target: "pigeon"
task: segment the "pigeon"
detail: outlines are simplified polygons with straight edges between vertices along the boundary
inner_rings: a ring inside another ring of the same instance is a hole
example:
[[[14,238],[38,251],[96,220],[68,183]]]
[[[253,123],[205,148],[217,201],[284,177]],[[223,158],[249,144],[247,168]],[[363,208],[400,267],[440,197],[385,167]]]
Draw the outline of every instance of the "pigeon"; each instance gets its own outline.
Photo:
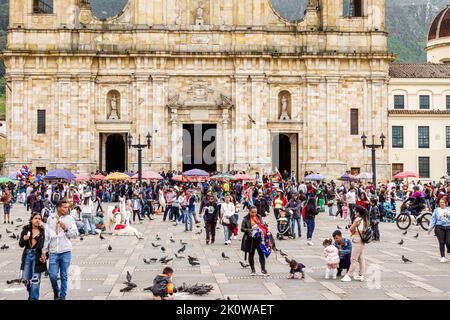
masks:
[[[289,264],[290,264],[292,260],[287,257],[285,257],[285,261]]]
[[[337,226],[337,230],[341,230],[341,228],[338,224]]]
[[[149,259],[143,258],[143,262],[147,264],[151,264],[151,261]]]
[[[105,239],[100,232],[99,238],[102,240],[104,240]]]
[[[126,279],[128,284],[131,283],[132,277],[129,271],[127,271]]]
[[[175,243],[175,239],[174,241],[173,237],[171,237],[170,240],[171,243]]]
[[[188,261],[191,266],[197,266],[201,264],[197,261],[190,260]]]
[[[13,233],[7,229],[6,230],[7,235],[8,234]]]
[[[159,234],[156,235],[156,240],[159,241],[161,240],[161,237],[160,239]]]
[[[402,234],[405,235],[406,235],[408,231],[407,230]]]
[[[256,124],[256,121],[252,118],[250,114],[248,114],[249,121],[253,124]]]
[[[239,261],[240,264],[243,269],[245,269],[249,267],[249,264],[247,264],[241,261]]]
[[[83,241],[85,239],[82,237],[80,237],[80,241]]]
[[[20,218],[19,218],[15,220],[17,221],[16,222],[20,223],[24,221]]]
[[[173,258],[171,258],[166,260],[165,260],[161,262],[163,264],[167,264],[173,260]]]
[[[226,255],[223,251],[221,255],[223,259],[229,259],[228,255],[227,257]]]
[[[157,248],[161,246],[161,244],[154,244],[153,242],[151,243],[154,248]]]
[[[186,245],[185,245],[177,251],[179,252],[177,253],[181,253],[185,251],[186,247]]]
[[[281,256],[285,257],[289,255],[285,253],[280,249],[280,252]]]
[[[203,230],[202,228],[199,232],[196,232],[197,235],[201,235]]]
[[[166,251],[165,247],[161,247],[161,251],[164,252]]]
[[[112,251],[112,246],[110,244],[108,247],[108,251],[112,252],[110,251]]]
[[[182,245],[186,245],[189,243],[182,241],[184,240],[180,240],[180,244]]]
[[[169,256],[165,256],[160,259],[159,260],[160,262],[165,261],[168,257]]]
[[[404,244],[404,240],[403,239],[397,244],[399,245],[403,245]]]
[[[194,257],[192,257],[188,255],[188,258],[189,260],[198,261],[198,258]]]
[[[17,237],[14,232],[10,237],[12,239],[16,240],[17,238]]]
[[[128,286],[120,290],[120,292],[129,292],[135,288],[132,286]]]
[[[2,250],[6,250],[9,249],[9,245],[8,247],[5,243],[0,249]]]
[[[403,255],[402,256],[402,261],[405,263],[412,262],[412,261],[408,259]]]
[[[177,253],[174,254],[177,259],[184,259],[185,257],[181,255],[177,255]]]
[[[418,233],[414,236],[413,237],[417,239],[419,237],[419,233]]]

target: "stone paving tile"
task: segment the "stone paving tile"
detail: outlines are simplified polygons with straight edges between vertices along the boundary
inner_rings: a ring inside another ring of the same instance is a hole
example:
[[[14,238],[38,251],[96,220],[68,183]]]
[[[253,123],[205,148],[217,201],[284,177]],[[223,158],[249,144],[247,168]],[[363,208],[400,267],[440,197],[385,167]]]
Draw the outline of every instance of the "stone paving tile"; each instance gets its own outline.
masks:
[[[266,262],[270,277],[250,277],[250,270],[241,268],[238,261],[244,261],[244,254],[240,250],[240,239],[227,246],[223,245],[223,229],[217,229],[216,244],[206,246],[204,240],[205,234],[199,235],[183,232],[183,226],[174,227],[170,222],[162,222],[162,217],[158,215],[157,220],[135,225],[146,237],[141,242],[134,237],[120,237],[104,234],[106,240],[101,241],[98,236],[86,236],[83,241],[78,239],[73,241],[72,269],[76,272],[68,279],[80,288],[69,287],[68,300],[98,300],[133,299],[152,300],[152,293],[144,292],[143,288],[150,286],[154,277],[161,272],[164,266],[159,262],[148,265],[143,262],[143,258],[169,256],[181,248],[180,239],[189,242],[183,255],[196,256],[201,263],[200,267],[191,267],[185,259],[176,259],[168,264],[176,270],[173,278],[176,285],[202,283],[211,283],[215,288],[209,295],[200,297],[183,294],[174,294],[174,299],[185,300],[226,298],[246,300],[287,299],[316,300],[379,299],[399,300],[408,299],[450,299],[450,271],[447,264],[439,264],[439,253],[436,238],[417,228],[409,230],[405,237],[393,224],[381,224],[381,242],[368,244],[366,248],[367,282],[343,283],[339,280],[324,280],[325,266],[323,254],[322,240],[331,236],[338,224],[347,236],[343,221],[321,214],[317,217],[316,230],[313,238],[314,246],[308,246],[304,237],[296,240],[277,241],[277,245],[292,258],[307,265],[306,280],[287,280],[289,267],[280,253],[273,253]],[[21,252],[17,242],[6,237],[5,226],[0,224],[1,244],[7,243],[11,249],[0,251],[0,299],[26,299],[27,294],[23,285],[7,285],[6,280],[18,278]],[[139,287],[129,293],[120,293],[128,270]],[[41,288],[41,299],[54,299],[48,278],[43,276]],[[23,206],[14,206],[13,217],[26,219],[28,215]],[[151,242],[163,244],[167,253],[152,247]],[[405,265],[401,259],[402,254],[414,262]],[[270,217],[271,230],[275,229],[274,218]],[[402,238],[406,244],[402,247],[397,244]],[[110,243],[113,248],[111,253],[106,249]],[[162,240],[158,242],[155,237],[158,232]],[[169,241],[170,235],[175,239],[175,244]],[[16,234],[21,231],[9,226]],[[419,231],[419,239],[412,238]],[[260,272],[256,256],[256,270]],[[222,258],[223,251],[229,259]],[[302,227],[302,235],[307,231]]]

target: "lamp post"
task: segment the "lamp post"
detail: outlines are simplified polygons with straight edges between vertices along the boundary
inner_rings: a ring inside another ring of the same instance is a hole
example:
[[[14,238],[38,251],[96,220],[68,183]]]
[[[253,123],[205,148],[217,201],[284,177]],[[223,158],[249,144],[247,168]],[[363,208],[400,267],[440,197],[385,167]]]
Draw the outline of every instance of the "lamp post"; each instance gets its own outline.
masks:
[[[146,148],[150,149],[152,136],[151,136],[149,132],[146,137],[147,141],[147,144],[141,144],[140,135],[139,135],[137,144],[132,145],[133,138],[131,134],[128,134],[128,143],[129,149],[134,148],[138,150],[138,176],[139,186],[143,185],[142,184],[142,151],[145,147]]]
[[[361,138],[364,150],[365,149],[367,148],[372,150],[372,163],[373,183],[374,187],[377,188],[376,180],[376,150],[380,148],[384,149],[385,144],[385,140],[386,138],[383,133],[381,134],[380,138],[381,144],[379,145],[375,144],[375,135],[372,135],[372,144],[367,145],[367,137],[363,132],[363,136]]]

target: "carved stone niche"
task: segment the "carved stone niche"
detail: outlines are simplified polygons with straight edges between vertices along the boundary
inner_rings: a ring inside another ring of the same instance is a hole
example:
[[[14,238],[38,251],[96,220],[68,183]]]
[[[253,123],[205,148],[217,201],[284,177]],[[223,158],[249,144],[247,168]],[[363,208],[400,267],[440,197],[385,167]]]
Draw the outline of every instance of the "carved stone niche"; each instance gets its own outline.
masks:
[[[283,90],[278,95],[278,108],[279,120],[282,121],[286,121],[291,120],[292,110],[292,99],[291,95],[289,91]]]
[[[106,101],[107,103],[107,120],[120,120],[121,118],[121,102],[120,93],[116,90],[112,90],[108,92]]]

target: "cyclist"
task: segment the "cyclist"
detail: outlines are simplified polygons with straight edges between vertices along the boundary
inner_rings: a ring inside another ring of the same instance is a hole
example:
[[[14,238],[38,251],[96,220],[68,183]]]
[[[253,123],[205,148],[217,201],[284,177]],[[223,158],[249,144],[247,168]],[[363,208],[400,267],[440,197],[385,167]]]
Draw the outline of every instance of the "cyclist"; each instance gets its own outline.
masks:
[[[426,207],[426,201],[424,195],[420,190],[418,186],[414,186],[413,191],[414,191],[412,195],[404,202],[406,203],[410,202],[410,206],[409,208],[411,215],[418,217],[420,213],[423,209],[427,208]]]

